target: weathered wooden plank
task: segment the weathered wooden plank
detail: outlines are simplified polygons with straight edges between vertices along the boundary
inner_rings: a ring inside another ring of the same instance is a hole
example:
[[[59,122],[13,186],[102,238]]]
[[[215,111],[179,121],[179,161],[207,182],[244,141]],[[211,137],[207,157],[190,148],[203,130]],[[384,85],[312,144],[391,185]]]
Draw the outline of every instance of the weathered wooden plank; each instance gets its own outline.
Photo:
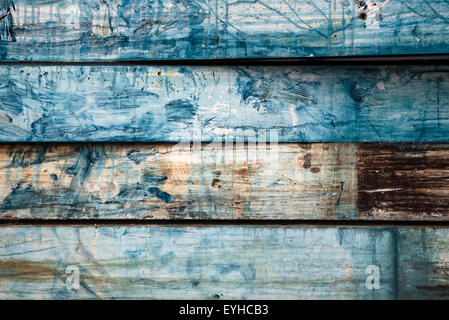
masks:
[[[385,66],[307,67],[284,66],[272,67],[193,67],[67,66],[1,66],[0,71],[0,141],[133,141],[160,142],[236,140],[276,140],[286,142],[445,142],[449,134],[449,66]]]
[[[411,232],[406,229],[400,229],[398,233],[398,263],[401,271],[398,274],[398,284],[399,296],[405,299],[431,299],[436,298],[449,299],[449,276],[448,272],[449,254],[448,246],[449,240],[449,234],[448,229],[423,229],[417,228]]]
[[[359,0],[336,1],[282,0],[271,1],[255,0],[241,1],[219,0],[167,0],[163,1],[149,0],[128,1],[118,0],[107,1],[93,0],[38,1],[12,0],[0,0],[0,58],[4,60],[43,60],[58,61],[93,60],[176,59],[251,58],[329,56],[442,53],[448,53],[448,40],[446,36],[449,23],[449,6],[445,0],[422,1],[418,0],[363,1]]]
[[[447,299],[449,229],[416,228],[316,227],[241,227],[235,226],[193,227],[124,226],[96,227],[4,227],[0,227],[0,299],[101,299],[124,298],[203,299],[373,299],[420,298]],[[366,285],[367,278],[374,273],[377,266],[379,273],[379,289],[369,289]],[[79,269],[79,288],[75,289],[75,273]]]
[[[121,144],[100,143],[96,144],[5,144],[0,146],[0,219],[126,219],[303,219],[400,220],[449,220],[449,144],[351,144],[347,143],[325,144],[202,144]]]
[[[359,144],[357,151],[358,155],[357,170],[358,191],[357,206],[359,211],[377,217],[384,215],[393,216],[399,219],[407,219],[411,217],[418,219],[424,218],[447,219],[449,204],[448,200],[449,156],[447,144],[440,145],[434,144],[429,145],[417,144],[378,144],[374,145],[366,144]]]
[[[392,297],[394,280],[393,238],[389,229],[301,228],[235,227],[83,227],[1,227],[0,232],[0,299],[46,298],[55,299],[74,298],[147,298],[180,299],[289,299],[332,298],[375,299]],[[376,264],[382,271],[382,282],[379,290],[367,290],[365,283],[367,276],[365,272],[366,266]],[[65,269],[74,265],[80,269],[80,290],[67,290]]]

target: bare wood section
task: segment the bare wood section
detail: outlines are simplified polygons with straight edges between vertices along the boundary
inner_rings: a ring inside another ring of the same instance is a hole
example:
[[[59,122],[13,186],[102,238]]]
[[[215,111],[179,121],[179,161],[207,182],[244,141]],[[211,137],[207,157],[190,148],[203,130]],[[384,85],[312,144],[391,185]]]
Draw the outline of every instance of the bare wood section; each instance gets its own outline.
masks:
[[[448,220],[449,144],[354,144],[346,143],[324,144],[254,144],[242,143],[187,144],[124,144],[109,143],[87,144],[4,144],[0,146],[0,219],[319,219],[382,220]]]
[[[257,145],[253,144],[177,144],[107,144],[5,145],[0,146],[1,211],[3,218],[130,218],[156,219],[175,218],[234,219],[255,218],[259,219],[288,218],[333,218],[354,213],[356,198],[356,181],[354,167],[354,146],[349,144],[300,144]],[[346,187],[342,193],[342,182]]]
[[[364,212],[366,215],[379,218],[392,216],[398,219],[408,219],[412,217],[416,219],[447,219],[449,211],[449,149],[447,144],[360,144],[357,149],[358,159],[357,167],[358,195],[357,205],[359,212]]]

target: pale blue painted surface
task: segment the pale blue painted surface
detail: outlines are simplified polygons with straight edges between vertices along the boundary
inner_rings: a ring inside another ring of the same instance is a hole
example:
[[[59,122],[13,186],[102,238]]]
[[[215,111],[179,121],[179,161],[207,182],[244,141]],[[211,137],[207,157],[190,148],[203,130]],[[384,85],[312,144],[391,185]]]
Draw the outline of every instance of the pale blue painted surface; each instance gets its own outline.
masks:
[[[110,299],[115,298],[160,299],[395,299],[395,283],[394,228],[322,228],[300,227],[160,227],[156,226],[74,227],[0,227],[0,299]],[[365,269],[371,265],[377,265],[381,271],[381,287],[377,290],[368,290],[365,283],[368,276]],[[66,287],[66,266],[77,266],[80,271],[80,288],[72,291]]]
[[[0,230],[0,299],[112,299],[117,298],[156,299],[322,299],[447,299],[447,281],[449,228],[365,227],[332,227],[220,226],[196,227],[124,226],[58,227],[2,226]],[[371,273],[366,273],[369,266],[379,267],[379,289],[367,289],[366,282]],[[66,285],[70,272],[66,272],[68,265],[79,269],[79,290]]]

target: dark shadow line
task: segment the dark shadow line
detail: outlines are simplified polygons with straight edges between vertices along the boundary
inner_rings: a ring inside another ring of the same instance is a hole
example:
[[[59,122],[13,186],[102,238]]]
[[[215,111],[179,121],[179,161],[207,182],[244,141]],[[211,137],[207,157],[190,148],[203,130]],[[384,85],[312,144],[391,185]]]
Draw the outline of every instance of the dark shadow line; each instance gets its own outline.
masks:
[[[411,64],[424,65],[449,64],[449,54],[422,54],[412,55],[402,54],[400,55],[382,55],[350,56],[340,57],[336,56],[328,57],[308,57],[286,58],[246,58],[224,59],[176,59],[170,60],[166,59],[158,60],[114,60],[106,61],[102,60],[84,61],[0,61],[1,66],[15,65],[28,66],[324,66],[347,65],[390,65]]]
[[[142,147],[147,146],[157,146],[161,145],[168,146],[174,146],[180,143],[184,143],[194,149],[194,144],[201,144],[201,147],[206,147],[212,142],[218,143],[221,141],[210,141],[208,140],[184,142],[180,141],[178,142],[159,140],[142,141],[138,140],[116,140],[112,139],[107,141],[97,141],[93,140],[81,141],[8,141],[0,141],[0,146],[18,146],[22,147],[31,146],[40,147],[55,146],[55,147],[67,145],[77,146],[80,147],[88,145],[115,145],[119,147],[142,145]],[[406,141],[388,142],[374,141],[370,142],[330,141],[280,141],[276,143],[279,145],[306,145],[315,144],[352,145],[365,147],[376,146],[400,149],[401,147],[414,146],[441,146],[445,148],[449,148],[449,139],[445,142],[435,141],[420,141],[414,142]],[[250,144],[257,143],[253,141],[236,142],[235,140],[231,142],[235,147],[237,143],[242,144],[243,148],[248,148]],[[270,146],[270,141],[266,141],[266,145]]]
[[[398,300],[400,298],[400,294],[399,292],[400,288],[399,283],[400,282],[399,275],[400,277],[399,268],[399,264],[400,260],[399,255],[400,237],[399,233],[397,229],[396,229],[392,231],[393,239],[393,250],[392,255],[393,255],[392,259],[393,259],[392,263],[393,271],[393,277],[392,281],[393,297],[394,300]]]
[[[325,220],[313,219],[309,220],[301,219],[284,220],[280,219],[268,219],[264,220],[256,219],[206,219],[208,220],[200,219],[136,219],[1,219],[0,226],[16,226],[20,225],[37,226],[114,226],[152,225],[163,226],[193,226],[197,227],[204,226],[252,226],[256,227],[261,226],[307,226],[311,227],[314,226],[333,227],[337,226],[346,227],[444,227],[449,227],[449,221],[443,221],[431,220],[427,221],[387,220]]]

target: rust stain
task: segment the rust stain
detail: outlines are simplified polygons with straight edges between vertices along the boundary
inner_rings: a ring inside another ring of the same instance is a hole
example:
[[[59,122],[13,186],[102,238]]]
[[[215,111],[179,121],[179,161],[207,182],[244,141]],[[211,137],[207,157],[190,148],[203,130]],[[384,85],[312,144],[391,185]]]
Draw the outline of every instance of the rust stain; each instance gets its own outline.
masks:
[[[35,262],[27,260],[5,259],[7,260],[0,260],[0,272],[3,276],[10,274],[11,277],[24,276],[28,277],[35,276],[37,281],[41,280],[42,277],[53,277],[55,272],[57,270],[56,266],[52,266],[53,262],[51,261],[47,261]],[[62,273],[62,270],[58,271]]]
[[[236,169],[235,172],[236,175],[241,177],[245,178],[249,176],[249,169],[247,168],[242,168],[240,169]]]
[[[304,158],[303,168],[305,169],[309,169],[311,166],[312,154],[310,153],[306,153],[308,154],[305,154],[303,158]]]
[[[220,188],[219,182],[220,184],[220,179],[214,178],[212,182],[212,187],[215,187]]]
[[[312,167],[314,168],[310,168],[310,172],[315,173],[319,173],[320,172],[320,168],[316,167]]]

